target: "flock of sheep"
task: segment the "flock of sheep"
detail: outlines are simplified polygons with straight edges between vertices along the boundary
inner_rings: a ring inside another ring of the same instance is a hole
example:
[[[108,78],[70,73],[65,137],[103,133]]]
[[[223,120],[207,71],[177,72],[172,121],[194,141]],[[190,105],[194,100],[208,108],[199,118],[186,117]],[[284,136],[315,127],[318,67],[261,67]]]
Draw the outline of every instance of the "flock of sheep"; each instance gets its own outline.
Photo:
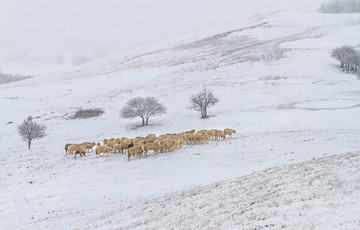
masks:
[[[86,152],[92,150],[96,145],[95,151],[97,156],[104,156],[105,154],[121,152],[122,154],[127,153],[129,162],[131,156],[136,156],[141,159],[143,155],[146,157],[149,151],[153,151],[154,154],[170,152],[180,147],[184,144],[190,145],[206,143],[211,140],[216,141],[224,139],[228,136],[230,137],[237,132],[233,129],[227,128],[223,130],[211,129],[213,130],[200,130],[196,132],[193,130],[180,133],[165,134],[158,136],[154,134],[150,134],[145,137],[127,138],[126,137],[105,139],[103,140],[103,144],[97,143],[86,142],[79,144],[65,144],[65,150],[66,154],[70,153],[75,154],[75,160],[77,155],[84,156]]]

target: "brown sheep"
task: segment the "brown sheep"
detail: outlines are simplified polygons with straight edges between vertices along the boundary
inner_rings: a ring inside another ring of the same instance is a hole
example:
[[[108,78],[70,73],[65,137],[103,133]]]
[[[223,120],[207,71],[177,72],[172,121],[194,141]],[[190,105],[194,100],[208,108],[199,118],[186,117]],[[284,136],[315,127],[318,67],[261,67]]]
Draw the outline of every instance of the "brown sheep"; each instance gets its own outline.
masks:
[[[124,146],[126,144],[122,143],[119,143],[121,144],[117,144],[113,146],[114,152],[115,154],[117,150],[118,152],[119,150],[119,154],[121,152],[123,154],[125,149]]]
[[[67,152],[73,154],[75,151],[75,149],[77,145],[73,144],[74,145],[70,145],[67,149]]]
[[[126,137],[121,137],[120,139],[122,143],[123,141],[129,139]]]
[[[120,144],[121,143],[121,139],[120,138],[116,138],[115,141],[116,144]]]
[[[124,142],[120,144],[122,144],[123,151],[126,153],[128,149],[129,148],[134,146],[134,143],[133,145],[132,140],[126,139],[128,140],[124,140]]]
[[[191,134],[195,133],[195,130],[189,130],[191,131],[186,131],[183,133],[187,134]]]
[[[68,152],[68,147],[74,144],[67,144],[65,145],[65,149],[66,155]]]
[[[144,145],[144,148],[145,156],[147,156],[147,152],[150,150],[154,150],[153,151],[155,155],[158,154],[159,149],[159,145],[154,143],[148,143]]]
[[[215,140],[220,140],[220,138],[221,138],[225,139],[226,137],[224,131],[220,130],[215,130]]]
[[[148,134],[146,137],[146,139],[152,138],[156,138],[156,134]]]
[[[105,145],[109,140],[108,139],[104,139],[103,141],[103,145]]]
[[[193,134],[192,137],[192,143],[195,144],[201,144],[201,143],[202,137],[201,139],[202,135],[203,134]]]
[[[80,145],[78,145],[77,147],[76,145],[75,152],[75,160],[78,153],[79,155],[80,153],[80,158],[82,155],[85,156],[86,151],[84,147]]]
[[[105,145],[109,147],[113,148],[113,146],[117,143],[110,141],[105,144]]]
[[[201,136],[201,142],[203,143],[207,143],[207,142],[209,139],[209,135],[205,134],[204,134],[202,135]]]
[[[83,147],[88,151],[92,150],[93,152],[93,148],[96,144],[95,143],[85,142],[81,144],[83,145]]]
[[[174,139],[172,138],[166,138],[165,140],[164,138],[163,145],[163,151],[165,152],[169,152],[174,150],[175,144],[176,143]]]
[[[146,140],[144,139],[134,139],[133,141],[134,145],[137,145],[142,144],[142,145],[146,144]]]
[[[136,155],[137,155],[140,160],[142,156],[142,154],[144,150],[143,146],[135,146],[128,149],[128,161],[130,161],[130,157]]]
[[[95,150],[97,157],[102,155],[99,154],[101,153],[105,153],[103,154],[107,153],[108,156],[109,152],[112,152],[113,150],[112,148],[105,145],[101,145],[99,146],[98,146]]]
[[[224,130],[225,136],[228,135],[232,138],[232,134],[234,134],[235,133],[236,135],[236,131],[233,129],[227,128],[225,129]]]
[[[209,137],[209,139],[213,139],[214,141],[215,137],[215,130],[209,130],[207,131],[206,132],[206,133]]]
[[[126,139],[121,143],[127,144],[125,145],[133,144],[133,140],[131,139]]]
[[[153,142],[157,139],[153,137],[149,137],[151,138],[146,138],[146,143],[155,143]]]

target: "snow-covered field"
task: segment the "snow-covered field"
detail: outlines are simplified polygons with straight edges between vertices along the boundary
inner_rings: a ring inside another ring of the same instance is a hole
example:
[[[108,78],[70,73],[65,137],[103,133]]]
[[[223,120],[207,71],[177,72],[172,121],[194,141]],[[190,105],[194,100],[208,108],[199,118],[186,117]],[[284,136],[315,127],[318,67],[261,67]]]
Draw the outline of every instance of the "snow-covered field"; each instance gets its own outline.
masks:
[[[2,111],[0,118],[0,203],[1,229],[172,229],[352,229],[360,228],[360,161],[359,150],[360,122],[357,118],[360,111],[360,82],[356,76],[342,73],[337,62],[330,57],[331,50],[343,44],[359,46],[360,16],[356,14],[328,15],[296,11],[283,11],[253,18],[223,31],[204,31],[201,39],[190,39],[163,46],[155,41],[124,53],[114,54],[83,65],[21,81],[0,85],[0,103]],[[101,142],[104,138],[145,136],[149,133],[164,134],[196,129],[222,129],[230,127],[238,132],[232,139],[193,146],[184,146],[174,152],[128,161],[126,156],[117,154],[99,158],[92,152],[75,161],[73,156],[65,156],[64,144],[88,141]],[[139,127],[140,119],[125,120],[120,117],[120,110],[130,98],[137,96],[155,96],[167,107],[167,114],[151,119],[148,127]],[[16,126],[29,115],[47,125],[49,136],[33,142],[32,149],[28,150],[16,132]],[[190,96],[207,86],[221,101],[209,111],[210,119],[199,119],[199,113],[187,109]],[[100,117],[82,120],[68,119],[78,107],[104,109],[105,113]]]

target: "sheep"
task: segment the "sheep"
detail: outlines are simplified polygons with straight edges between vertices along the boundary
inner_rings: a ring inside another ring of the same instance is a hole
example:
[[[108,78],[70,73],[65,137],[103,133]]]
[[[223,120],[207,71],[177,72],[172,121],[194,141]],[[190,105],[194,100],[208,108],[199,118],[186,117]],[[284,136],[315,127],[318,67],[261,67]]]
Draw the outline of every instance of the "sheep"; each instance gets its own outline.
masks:
[[[142,156],[142,154],[144,151],[144,147],[142,146],[133,146],[135,147],[130,147],[128,150],[128,161],[130,161],[130,157],[133,155],[137,155],[140,160]]]
[[[125,139],[123,143],[120,144],[122,144],[122,148],[125,153],[127,152],[128,148],[135,146],[134,145],[131,140],[127,139],[126,141]]]
[[[146,143],[154,143],[154,142],[156,139],[156,137],[149,137],[151,138],[146,138]]]
[[[113,148],[113,146],[117,143],[110,141],[105,144],[105,145],[109,147]]]
[[[120,138],[116,138],[114,142],[117,144],[120,144],[121,143],[121,139]]]
[[[215,140],[219,140],[221,138],[225,139],[226,137],[224,131],[220,130],[215,130]]]
[[[90,147],[93,152],[93,147],[97,145],[93,142],[89,144]]]
[[[199,134],[193,134],[192,137],[192,143],[195,144],[201,144],[201,136],[203,135]]]
[[[95,143],[85,142],[81,144],[83,145],[83,147],[88,151],[90,151],[90,148],[93,152],[93,149],[92,149],[96,144]]]
[[[133,140],[131,139],[125,139],[122,143],[126,144],[127,145],[134,143],[133,142]]]
[[[129,139],[126,137],[121,137],[120,139],[122,143],[123,141]]]
[[[80,145],[78,145],[77,147],[76,145],[75,152],[75,160],[78,153],[79,155],[80,153],[80,158],[82,155],[85,156],[86,151],[84,147]]]
[[[153,133],[149,134],[145,137],[137,137],[133,139],[129,139],[125,137],[104,139],[103,144],[99,143],[95,144],[96,143],[85,142],[81,144],[66,144],[64,149],[65,149],[66,154],[71,153],[75,153],[75,159],[77,154],[84,155],[83,150],[88,151],[93,150],[93,147],[96,146],[96,153],[98,157],[102,153],[107,153],[114,151],[114,153],[118,152],[125,153],[130,149],[132,149],[128,155],[130,161],[130,155],[138,155],[140,159],[142,157],[134,150],[137,149],[142,148],[146,157],[149,150],[153,150],[155,155],[161,152],[168,152],[180,147],[184,144],[203,144],[210,140],[220,140],[221,138],[225,139],[228,137],[232,138],[232,134],[236,133],[235,129],[226,128],[223,130],[214,129],[210,130],[198,130],[196,133],[195,130],[186,131],[181,133],[169,133],[157,136]]]
[[[203,135],[200,135],[201,142],[203,143],[207,143],[207,142],[209,139],[209,135],[205,134],[201,134]]]
[[[137,138],[133,140],[133,143],[134,145],[139,144],[146,144],[146,140],[144,139],[139,139]]]
[[[184,137],[182,136],[176,136],[175,139],[175,147],[177,148],[181,147],[184,141]]]
[[[65,145],[65,149],[66,155],[68,152],[68,147],[74,144],[67,144]]]
[[[183,132],[187,134],[191,134],[195,133],[195,130],[191,130],[189,131],[188,131]]]
[[[209,137],[209,139],[213,139],[214,141],[215,137],[215,130],[209,130],[207,131],[206,132],[206,133]]]
[[[73,144],[74,145],[70,145],[67,149],[67,152],[72,154],[72,152],[73,154],[77,145]]]
[[[119,150],[119,154],[121,152],[123,154],[125,149],[124,146],[124,144],[122,143],[118,144],[116,144],[113,146],[114,152],[115,154],[117,150],[118,152]]]
[[[159,145],[154,143],[148,143],[144,145],[144,148],[145,156],[147,156],[147,153],[149,150],[153,150],[154,154],[157,155],[159,150]]]
[[[95,150],[97,157],[102,155],[99,154],[101,153],[105,153],[103,154],[107,153],[108,156],[109,152],[112,152],[113,150],[112,148],[105,145],[101,145],[99,146],[98,146]]]
[[[163,144],[163,148],[162,148],[164,152],[167,152],[172,151],[175,145],[175,140],[171,138],[166,138],[168,139],[164,139]]]
[[[189,145],[192,144],[192,138],[193,134],[188,134],[190,133],[184,135],[184,139],[185,143]]]
[[[147,138],[141,137],[137,137],[133,139],[134,144],[136,142],[140,142],[145,140]]]
[[[236,135],[236,131],[234,129],[226,128],[224,130],[225,136],[228,135],[232,138],[232,134],[234,134],[235,133]]]
[[[156,138],[156,134],[148,134],[146,137],[146,139],[152,138]]]

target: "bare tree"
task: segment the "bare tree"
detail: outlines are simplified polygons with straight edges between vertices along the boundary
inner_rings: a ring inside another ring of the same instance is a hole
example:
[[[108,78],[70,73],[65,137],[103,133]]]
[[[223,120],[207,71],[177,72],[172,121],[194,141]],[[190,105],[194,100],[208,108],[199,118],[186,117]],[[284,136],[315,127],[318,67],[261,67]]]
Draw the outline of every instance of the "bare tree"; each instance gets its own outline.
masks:
[[[166,113],[166,109],[163,105],[159,103],[157,99],[153,97],[137,97],[131,99],[127,102],[126,106],[121,109],[121,116],[124,118],[131,118],[140,117],[142,120],[142,124],[143,126],[148,124],[150,117],[161,115],[161,114]]]
[[[356,74],[360,73],[359,72],[360,66],[360,52],[355,50],[353,47],[349,46],[341,46],[343,47],[336,48],[332,51],[331,56],[340,61],[341,66],[343,69],[343,71],[349,72],[350,71]]]
[[[331,57],[335,58],[336,59],[340,62],[342,69],[344,66],[345,62],[344,58],[347,53],[350,53],[355,52],[353,47],[349,46],[341,46],[343,47],[334,48],[336,49],[332,50]]]
[[[206,88],[204,88],[200,93],[191,96],[190,99],[191,106],[188,108],[201,112],[201,118],[206,118],[207,116],[207,109],[211,107],[216,104],[219,100],[218,98],[213,95],[213,93]]]
[[[360,0],[329,0],[323,3],[322,3],[319,9],[319,12],[324,13],[356,13],[360,12]]]
[[[23,140],[27,142],[28,144],[28,149],[30,149],[31,144],[32,140],[42,138],[47,135],[45,131],[46,131],[46,126],[41,124],[36,123],[30,115],[27,119],[28,120],[24,120],[22,124],[21,124],[17,127],[19,135],[23,138]]]

